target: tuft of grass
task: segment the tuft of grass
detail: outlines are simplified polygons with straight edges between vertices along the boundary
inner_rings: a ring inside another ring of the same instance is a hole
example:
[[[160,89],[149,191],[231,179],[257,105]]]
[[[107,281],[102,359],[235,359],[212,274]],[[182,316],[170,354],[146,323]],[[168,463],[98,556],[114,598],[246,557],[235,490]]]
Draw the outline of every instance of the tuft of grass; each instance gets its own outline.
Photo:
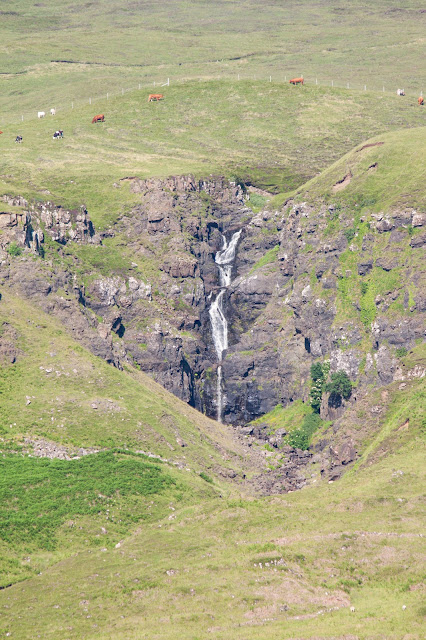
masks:
[[[203,470],[199,475],[204,481],[209,483],[213,483],[213,479],[206,473]]]
[[[269,264],[273,264],[276,260],[277,255],[279,250],[279,245],[277,245],[266,252],[255,264],[250,271],[250,274],[259,269]]]
[[[283,429],[289,431],[300,426],[305,416],[311,413],[310,407],[301,400],[297,400],[284,408],[280,403],[270,412],[255,420],[250,423],[252,425],[267,425],[271,433],[275,433],[276,429]]]

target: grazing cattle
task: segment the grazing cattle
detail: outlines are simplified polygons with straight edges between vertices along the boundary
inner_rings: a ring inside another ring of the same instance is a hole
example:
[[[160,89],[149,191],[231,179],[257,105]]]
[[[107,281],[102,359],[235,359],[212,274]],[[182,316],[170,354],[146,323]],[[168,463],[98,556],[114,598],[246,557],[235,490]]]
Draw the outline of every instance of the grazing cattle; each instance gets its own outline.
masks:
[[[104,114],[100,114],[93,117],[95,118],[92,119],[92,123],[103,122],[104,122],[105,118]]]
[[[21,143],[23,139],[22,136],[18,135],[17,134],[15,141],[15,143]]]
[[[53,116],[56,115],[56,110],[55,108],[51,108],[50,110],[50,114]]]
[[[0,131],[0,136],[3,132],[4,131]]]
[[[420,105],[424,105],[424,99],[421,95],[418,99],[418,104]]]
[[[57,139],[65,137],[63,135],[63,130],[57,130],[53,135],[53,139]]]
[[[300,78],[294,78],[289,81],[289,83],[294,84],[292,85],[300,84],[304,85],[304,81],[303,77],[298,77]]]
[[[405,96],[405,92],[404,89],[397,89],[397,95],[400,96]]]
[[[45,115],[46,115],[44,111],[39,111],[38,113],[38,117],[39,119],[45,117]]]
[[[164,95],[162,94],[149,94],[148,101],[148,102],[162,100],[164,97]]]

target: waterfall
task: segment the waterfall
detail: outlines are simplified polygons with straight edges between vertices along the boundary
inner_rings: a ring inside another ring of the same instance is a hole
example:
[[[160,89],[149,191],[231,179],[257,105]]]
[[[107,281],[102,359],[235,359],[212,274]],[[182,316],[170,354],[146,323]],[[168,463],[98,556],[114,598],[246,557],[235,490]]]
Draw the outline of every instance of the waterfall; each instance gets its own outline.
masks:
[[[231,284],[232,268],[235,257],[236,249],[242,230],[237,231],[239,232],[234,233],[229,243],[227,242],[226,237],[222,235],[223,242],[222,249],[217,252],[215,256],[215,262],[218,266],[219,270],[220,291],[211,305],[209,311],[213,340],[217,355],[219,364],[217,370],[217,419],[220,423],[222,419],[223,404],[222,387],[222,366],[221,364],[223,352],[228,348],[228,325],[223,306],[223,298],[227,287]]]

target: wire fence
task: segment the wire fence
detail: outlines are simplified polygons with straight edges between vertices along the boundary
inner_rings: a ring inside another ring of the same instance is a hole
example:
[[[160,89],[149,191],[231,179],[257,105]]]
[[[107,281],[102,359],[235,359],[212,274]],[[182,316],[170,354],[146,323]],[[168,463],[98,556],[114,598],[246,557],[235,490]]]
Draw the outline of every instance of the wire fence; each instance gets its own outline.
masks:
[[[183,79],[171,78],[150,81],[144,80],[135,85],[119,90],[106,91],[97,95],[90,95],[84,98],[75,98],[58,104],[56,100],[54,105],[45,108],[44,113],[47,118],[50,114],[51,109],[55,109],[55,114],[68,111],[86,105],[95,105],[129,93],[142,90],[154,93],[171,86],[182,85],[197,82],[217,81],[221,80],[236,83],[245,81],[262,82],[273,84],[289,84],[290,80],[296,76],[285,74],[266,75],[260,74],[244,74],[240,73],[227,75],[222,73],[218,76],[210,75],[203,77],[190,77]],[[365,84],[341,80],[327,79],[319,77],[303,76],[304,85],[324,88],[328,87],[356,92],[360,91],[378,94],[397,95],[398,91],[403,90],[403,97],[412,101],[424,96],[423,89],[416,90],[412,89],[405,90],[403,86],[386,86],[377,82]],[[26,109],[18,115],[16,107],[13,111],[13,116],[4,120],[0,125],[7,124],[14,125],[45,116],[39,116],[40,109]]]

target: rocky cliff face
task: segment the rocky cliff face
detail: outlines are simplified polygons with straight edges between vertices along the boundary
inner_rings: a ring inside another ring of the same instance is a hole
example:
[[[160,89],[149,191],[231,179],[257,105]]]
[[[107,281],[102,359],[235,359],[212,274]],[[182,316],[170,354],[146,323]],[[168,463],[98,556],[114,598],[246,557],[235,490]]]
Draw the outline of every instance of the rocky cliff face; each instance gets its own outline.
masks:
[[[218,272],[213,256],[221,247],[222,233],[229,237],[238,229],[243,229],[236,256],[232,283],[225,295],[224,304],[229,324],[229,348],[223,359],[224,421],[234,424],[245,423],[268,412],[279,403],[287,405],[300,398],[307,400],[309,369],[314,360],[329,359],[331,371],[345,370],[356,386],[388,384],[402,375],[396,348],[409,348],[424,336],[420,315],[426,304],[419,255],[425,243],[426,214],[412,210],[397,210],[383,214],[349,207],[340,209],[322,202],[288,202],[278,210],[265,210],[255,215],[248,205],[244,188],[221,178],[199,181],[189,175],[162,180],[131,180],[131,190],[138,196],[139,204],[101,235],[96,233],[85,208],[69,211],[51,203],[33,206],[19,199],[4,199],[8,210],[0,214],[1,282],[27,296],[37,299],[44,309],[59,316],[70,331],[97,354],[118,367],[130,362],[142,368],[173,393],[209,415],[215,417],[217,356],[212,341],[208,309],[219,289]],[[321,410],[325,419],[339,419],[339,409],[325,404]],[[41,254],[45,235],[54,243],[43,260],[31,256]],[[13,259],[7,251],[13,241],[25,252]],[[112,246],[126,256],[127,263],[115,264]],[[78,249],[84,243],[90,249],[91,263]]]

